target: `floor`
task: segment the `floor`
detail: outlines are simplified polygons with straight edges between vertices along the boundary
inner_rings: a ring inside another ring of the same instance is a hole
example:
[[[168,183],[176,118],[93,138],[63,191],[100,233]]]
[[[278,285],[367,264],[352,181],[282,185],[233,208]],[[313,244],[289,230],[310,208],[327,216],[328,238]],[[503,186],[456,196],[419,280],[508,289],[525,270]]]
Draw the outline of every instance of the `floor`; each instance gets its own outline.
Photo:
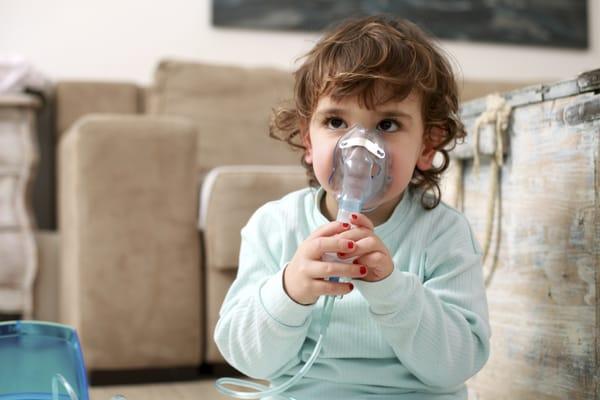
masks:
[[[128,400],[216,400],[233,399],[229,397],[221,394],[214,388],[214,380],[203,379],[197,381],[187,382],[137,385],[90,387],[90,400],[109,400],[116,395],[122,395]],[[469,389],[469,399],[477,400],[478,396]]]
[[[112,397],[118,394],[124,396],[128,400],[217,400],[232,399],[219,393],[214,386],[214,380],[204,379],[196,381],[171,383],[130,385],[118,386],[107,386],[91,387],[89,391],[91,400],[111,400]]]

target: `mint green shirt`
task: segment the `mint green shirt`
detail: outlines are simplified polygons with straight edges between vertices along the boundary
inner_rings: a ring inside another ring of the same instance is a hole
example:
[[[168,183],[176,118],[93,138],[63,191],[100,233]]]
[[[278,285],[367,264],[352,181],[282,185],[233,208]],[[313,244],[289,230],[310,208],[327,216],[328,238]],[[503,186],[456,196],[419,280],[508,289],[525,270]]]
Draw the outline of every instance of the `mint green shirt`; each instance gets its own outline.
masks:
[[[305,378],[285,393],[299,400],[374,399],[467,399],[465,381],[482,368],[488,358],[490,332],[487,303],[481,264],[481,251],[463,214],[442,203],[433,210],[427,211],[421,206],[419,197],[407,191],[387,221],[375,228],[375,233],[386,245],[396,267],[390,276],[378,282],[353,281],[355,290],[335,302],[330,325],[319,357]],[[223,303],[214,338],[225,359],[234,367],[250,377],[267,379],[276,386],[296,373],[311,354],[319,334],[323,297],[315,305],[303,306],[290,299],[283,289],[283,269],[309,234],[328,221],[318,208],[325,191],[306,188],[287,195],[280,200],[267,203],[255,212],[241,232],[242,239],[238,274]]]

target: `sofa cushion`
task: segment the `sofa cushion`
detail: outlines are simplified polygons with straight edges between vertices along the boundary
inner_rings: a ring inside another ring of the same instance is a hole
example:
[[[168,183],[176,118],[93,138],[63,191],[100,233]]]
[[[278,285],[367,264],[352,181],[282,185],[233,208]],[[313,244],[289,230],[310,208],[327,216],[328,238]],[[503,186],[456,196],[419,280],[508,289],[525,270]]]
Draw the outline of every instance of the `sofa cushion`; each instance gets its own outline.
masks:
[[[268,125],[272,109],[283,101],[291,99],[293,88],[292,73],[266,68],[245,68],[176,61],[163,61],[157,68],[154,85],[148,104],[148,113],[179,115],[188,117],[195,121],[198,127],[197,171],[203,174],[212,168],[219,165],[240,164],[299,164],[300,154],[291,150],[287,144],[270,138],[268,134]]]

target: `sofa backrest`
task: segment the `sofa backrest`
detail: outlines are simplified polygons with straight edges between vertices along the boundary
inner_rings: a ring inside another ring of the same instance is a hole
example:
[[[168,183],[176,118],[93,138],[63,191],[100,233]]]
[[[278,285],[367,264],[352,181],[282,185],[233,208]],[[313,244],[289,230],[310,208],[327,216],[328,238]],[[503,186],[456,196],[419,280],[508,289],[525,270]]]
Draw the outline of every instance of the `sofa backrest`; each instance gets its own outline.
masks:
[[[62,81],[56,84],[56,124],[57,142],[65,131],[67,131],[76,120],[85,115],[92,113],[131,114],[137,114],[143,111],[143,92],[136,84],[125,82],[83,81]]]
[[[193,119],[198,126],[197,164],[199,174],[204,174],[216,166],[234,164],[265,164],[269,165],[292,164],[298,165],[301,156],[299,152],[292,151],[287,144],[270,138],[268,134],[268,125],[272,110],[282,102],[291,99],[293,88],[292,73],[266,68],[245,68],[166,60],[160,63],[156,71],[155,80],[147,100],[147,113],[184,116]]]

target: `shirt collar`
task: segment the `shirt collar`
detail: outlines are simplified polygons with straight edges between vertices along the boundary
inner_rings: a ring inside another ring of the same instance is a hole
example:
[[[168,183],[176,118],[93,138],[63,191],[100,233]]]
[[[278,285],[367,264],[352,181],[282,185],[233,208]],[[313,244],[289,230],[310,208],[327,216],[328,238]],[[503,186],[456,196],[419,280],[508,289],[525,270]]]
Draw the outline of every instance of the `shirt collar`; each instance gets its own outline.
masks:
[[[414,201],[414,193],[407,187],[401,200],[395,207],[389,218],[382,224],[375,227],[375,233],[382,238],[392,232],[403,220],[409,211]],[[323,214],[320,207],[323,197],[326,193],[322,186],[317,189],[312,191],[313,195],[312,213],[310,213],[313,220],[314,229],[327,223],[330,222]]]

